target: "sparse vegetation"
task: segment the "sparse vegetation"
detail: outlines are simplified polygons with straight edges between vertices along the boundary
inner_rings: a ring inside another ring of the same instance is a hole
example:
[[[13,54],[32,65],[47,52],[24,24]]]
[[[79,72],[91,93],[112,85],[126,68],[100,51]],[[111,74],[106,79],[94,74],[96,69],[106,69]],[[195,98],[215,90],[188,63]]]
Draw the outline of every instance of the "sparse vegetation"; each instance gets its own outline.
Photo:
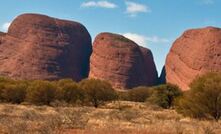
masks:
[[[128,108],[119,110],[115,103],[116,102],[110,102],[104,105],[100,108],[86,107],[59,107],[37,106],[14,105],[8,104],[0,104],[0,133],[8,133],[12,134],[25,133],[42,133],[46,134],[61,133],[67,134],[71,133],[80,134],[91,134],[89,133],[104,134],[102,133],[110,134],[114,133],[119,134],[123,133],[126,134],[132,134],[136,133],[143,134],[166,134],[164,133],[173,134],[190,134],[188,133],[203,134],[207,133],[220,134],[221,132],[221,126],[220,122],[204,121],[197,120],[193,119],[185,118],[178,114],[173,110],[158,109],[156,110],[145,104],[147,103],[121,101],[121,105]]]
[[[20,81],[4,78],[0,78],[0,98],[1,102],[21,104],[22,105],[0,104],[0,133],[17,133],[21,132],[28,133],[59,133],[63,132],[84,133],[92,132],[97,133],[108,133],[123,132],[122,128],[129,130],[133,133],[170,133],[174,134],[189,133],[212,133],[217,134],[221,133],[221,125],[219,121],[221,114],[220,108],[221,108],[220,96],[221,92],[221,75],[216,73],[209,73],[193,81],[190,91],[182,93],[177,86],[169,84],[162,85],[155,87],[139,87],[123,92],[115,91],[108,82],[96,79],[86,79],[78,83],[70,79],[66,79],[57,81]],[[200,121],[194,118],[209,119],[214,118],[217,122],[209,120]],[[176,111],[173,110],[175,101],[175,105]],[[161,131],[157,128],[161,125]],[[193,118],[187,118],[184,116],[193,117]],[[46,105],[44,106],[34,106],[36,105]],[[91,105],[96,108],[90,107]]]
[[[65,102],[72,105],[75,104],[86,105],[91,104],[95,107],[97,107],[107,101],[111,101],[117,99],[117,95],[115,91],[109,83],[104,81],[93,79],[89,79],[83,80],[79,83],[77,83],[70,79],[65,79],[57,81],[45,81],[41,80],[31,81],[21,81],[13,80],[5,78],[0,78],[0,101],[3,102],[18,103],[16,104],[27,102],[31,104],[42,105],[56,105],[55,103]]]

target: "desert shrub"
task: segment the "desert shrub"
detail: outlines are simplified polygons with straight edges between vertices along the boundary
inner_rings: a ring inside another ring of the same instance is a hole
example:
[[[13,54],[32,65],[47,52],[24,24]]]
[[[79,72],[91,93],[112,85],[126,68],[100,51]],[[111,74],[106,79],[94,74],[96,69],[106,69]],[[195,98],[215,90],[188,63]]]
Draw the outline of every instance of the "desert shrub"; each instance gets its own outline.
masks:
[[[15,103],[19,103],[24,102],[26,95],[26,94],[27,89],[28,85],[29,84],[24,81],[16,81],[13,83],[9,83],[1,84],[1,96],[3,100],[3,101],[8,102]]]
[[[68,83],[61,86],[60,89],[61,87],[60,91],[62,92],[60,92],[62,96],[62,100],[66,101],[68,103],[72,103],[83,102],[85,97],[85,93],[84,92],[77,83],[73,82],[72,83]]]
[[[15,83],[16,81],[6,77],[0,77],[0,83]]]
[[[3,91],[5,87],[5,84],[0,82],[0,100],[1,102],[4,101],[3,95]]]
[[[61,79],[57,81],[52,81],[52,84],[56,86],[58,91],[57,96],[56,94],[56,98],[59,100],[57,101],[64,101],[64,91],[63,90],[64,86],[75,83],[77,82],[75,82],[71,79]]]
[[[2,77],[0,77],[0,98],[1,102],[4,101],[5,101],[3,96],[3,92],[5,88],[6,85],[12,84],[15,82],[10,80],[10,79]]]
[[[35,104],[44,104],[48,105],[56,99],[56,95],[58,92],[56,91],[58,91],[56,86],[50,82],[46,81],[35,81],[33,82],[32,82],[28,88],[26,97],[27,101],[32,103]]]
[[[147,101],[151,103],[155,104],[167,109],[168,108],[169,108],[173,105],[175,98],[176,98],[182,95],[182,93],[180,89],[175,85],[169,84],[164,84],[166,85],[161,85],[153,88],[152,91],[151,95],[150,96]]]
[[[101,80],[95,79],[87,79],[80,82],[80,87],[84,90],[86,94],[86,98],[89,102],[93,104],[93,106],[97,108],[98,106],[106,101],[110,101],[116,99],[116,93],[112,87],[109,83]]]
[[[151,88],[145,87],[137,87],[135,88],[134,88],[128,91],[128,94],[127,98],[128,96],[128,101],[143,102],[145,102],[148,97],[149,97],[151,92],[150,89]]]
[[[197,118],[214,118],[215,120],[219,120],[221,116],[221,73],[209,73],[195,79],[190,85],[190,90],[185,93],[184,94],[181,98],[177,100],[176,106],[176,110],[186,116]]]

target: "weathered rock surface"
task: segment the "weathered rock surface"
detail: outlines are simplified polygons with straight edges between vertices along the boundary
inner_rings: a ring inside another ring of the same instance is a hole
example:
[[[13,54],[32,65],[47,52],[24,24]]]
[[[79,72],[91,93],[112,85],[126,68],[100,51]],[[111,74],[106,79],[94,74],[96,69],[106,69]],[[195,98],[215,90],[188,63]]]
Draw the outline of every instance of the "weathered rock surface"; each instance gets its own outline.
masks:
[[[196,76],[203,74],[207,72],[213,71],[218,72],[216,71],[221,71],[221,30],[220,28],[210,27],[205,27],[207,28],[195,29],[189,30],[185,32],[184,33],[181,37],[176,40],[171,49],[167,57],[166,62],[166,78],[167,82],[171,83],[176,84],[182,88],[182,90],[187,90],[189,89],[189,85]]]
[[[25,14],[16,18],[11,25],[0,46],[0,75],[8,76],[13,78],[22,79],[46,79],[51,80],[63,78],[71,78],[78,81],[88,76],[89,68],[89,58],[92,51],[91,38],[87,30],[84,26],[79,23],[71,21],[57,19],[42,15],[34,14]]]
[[[0,37],[4,36],[5,34],[6,33],[0,32]]]
[[[139,46],[132,41],[120,35],[108,33],[100,33],[96,38],[93,44],[93,51],[90,62],[90,69],[89,78],[95,78],[102,79],[110,82],[115,88],[122,89],[126,88],[126,89],[144,85],[149,86],[156,84],[157,80],[157,73],[155,65],[152,54],[150,50]]]
[[[5,35],[5,33],[1,32],[0,33],[0,45],[3,41],[3,39]]]

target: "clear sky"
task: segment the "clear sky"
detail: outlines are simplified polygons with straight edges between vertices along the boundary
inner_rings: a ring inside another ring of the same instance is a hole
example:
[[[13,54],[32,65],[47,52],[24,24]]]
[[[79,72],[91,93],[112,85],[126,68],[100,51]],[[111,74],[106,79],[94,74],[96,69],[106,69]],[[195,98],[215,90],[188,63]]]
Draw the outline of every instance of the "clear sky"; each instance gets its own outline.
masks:
[[[132,39],[140,45],[144,46],[152,50],[159,74],[165,62],[166,56],[174,40],[180,36],[187,29],[211,26],[221,27],[221,0],[1,0],[0,11],[0,31],[7,31],[7,28],[13,19],[17,16],[24,13],[39,13],[63,19],[75,20],[85,25],[93,38],[100,32],[108,32],[119,33],[131,39]]]

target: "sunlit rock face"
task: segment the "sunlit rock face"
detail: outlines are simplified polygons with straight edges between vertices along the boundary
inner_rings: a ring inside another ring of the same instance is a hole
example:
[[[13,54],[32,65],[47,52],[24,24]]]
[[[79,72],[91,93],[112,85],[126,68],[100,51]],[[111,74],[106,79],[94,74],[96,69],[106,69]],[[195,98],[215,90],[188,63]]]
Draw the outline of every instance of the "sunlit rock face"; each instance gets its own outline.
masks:
[[[86,28],[81,24],[76,22],[58,19],[50,17],[44,15],[34,14],[24,14],[19,16],[14,20],[9,28],[8,32],[1,41],[0,50],[0,75],[7,76],[12,78],[21,79],[43,79],[52,80],[64,78],[71,78],[78,81],[88,76],[89,68],[89,58],[91,54],[92,50],[91,38]]]
[[[167,57],[166,62],[165,68],[166,76],[166,81],[170,83],[178,85],[183,90],[187,90],[189,89],[189,85],[196,76],[199,76],[206,73],[207,72],[215,71],[216,72],[221,71],[221,30],[220,28],[210,27],[206,27],[206,28],[186,30],[181,37],[180,37],[175,41]]]
[[[89,78],[96,78],[108,81],[117,89],[128,89],[139,86],[151,86],[156,84],[157,80],[157,73],[155,65],[151,51],[149,49],[138,46],[137,44],[121,35],[109,33],[100,33],[95,39],[93,46],[93,52],[90,61],[90,69]]]

